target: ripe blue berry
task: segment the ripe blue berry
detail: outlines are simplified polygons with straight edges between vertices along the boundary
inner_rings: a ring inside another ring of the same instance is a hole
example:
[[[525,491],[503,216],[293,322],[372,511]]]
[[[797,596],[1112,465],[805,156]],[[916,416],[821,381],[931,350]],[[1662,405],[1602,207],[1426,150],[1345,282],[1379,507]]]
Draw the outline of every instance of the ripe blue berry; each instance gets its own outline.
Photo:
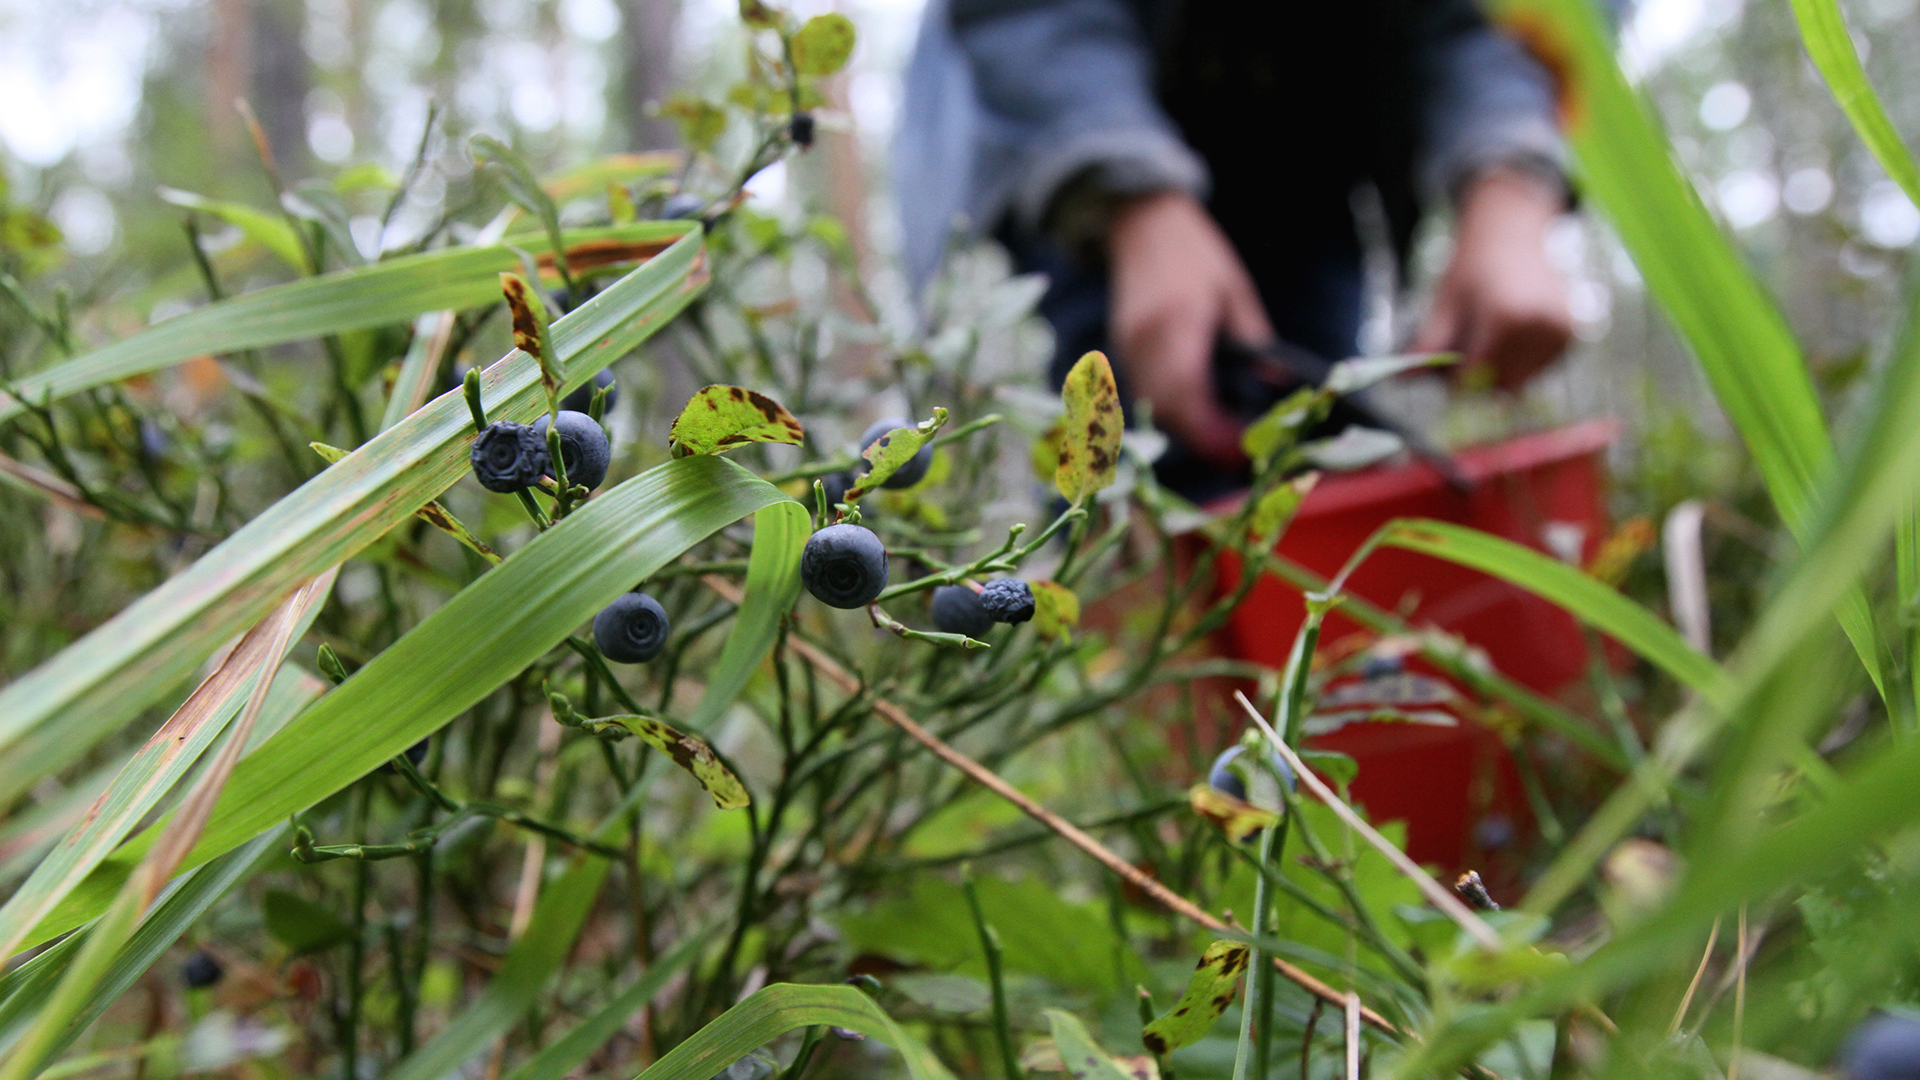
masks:
[[[885,588],[888,578],[888,558],[884,545],[873,532],[860,525],[836,524],[819,530],[811,536],[804,548],[800,565],[801,580],[811,594],[822,602],[837,608],[856,609],[871,603]]]
[[[562,410],[557,415],[557,425],[561,446],[562,459],[569,484],[594,489],[605,479],[610,461],[610,448],[604,430],[584,412]],[[549,418],[542,416],[535,421],[533,429],[544,445]]]
[[[618,389],[614,384],[614,376],[611,370],[601,369],[590,382],[577,388],[561,399],[561,408],[585,414],[589,412],[591,401],[596,390],[603,387],[609,387],[605,398],[604,407],[609,410],[617,403]]]
[[[1245,746],[1236,744],[1221,753],[1212,764],[1208,776],[1208,783],[1215,789],[1242,801],[1248,801],[1248,790],[1240,775],[1229,767],[1244,752]],[[1277,753],[1269,753],[1268,760],[1278,774],[1285,778],[1288,790],[1296,790],[1297,782],[1290,767]]]
[[[691,192],[680,192],[666,199],[660,211],[660,218],[665,219],[690,219],[699,217],[706,204],[706,200]]]
[[[802,112],[794,115],[791,120],[789,127],[789,133],[794,143],[801,148],[810,148],[814,141],[815,131],[815,118],[810,114]]]
[[[1035,613],[1035,601],[1030,587],[1025,581],[1015,578],[1003,578],[986,583],[980,596],[980,601],[987,615],[995,622],[1018,623],[1029,621]]]
[[[1840,1055],[1840,1062],[1844,1075],[1852,1080],[1920,1080],[1920,1020],[1908,1015],[1879,1012],[1866,1019],[1849,1034]]]
[[[199,950],[192,954],[184,963],[182,969],[182,979],[188,987],[194,989],[203,989],[214,985],[219,982],[224,973],[224,968],[214,957],[204,950]]]
[[[949,585],[935,588],[931,603],[932,621],[940,632],[962,634],[978,639],[993,627],[994,621],[983,607],[979,595],[966,585]]]
[[[497,421],[478,435],[470,450],[470,463],[480,484],[488,490],[500,493],[511,493],[532,487],[551,468],[544,437],[529,426],[508,421]]]
[[[856,479],[851,472],[843,471],[820,477],[829,509],[845,501],[846,492],[854,486]],[[862,510],[863,516],[871,516],[863,505]]]
[[[663,650],[670,631],[670,623],[662,606],[652,596],[639,592],[629,592],[619,597],[596,614],[592,625],[596,644],[607,659],[624,663],[640,663],[652,660]]]
[[[926,474],[931,465],[932,450],[930,445],[923,445],[914,456],[893,473],[881,486],[891,489],[904,489],[918,483]],[[904,418],[896,417],[881,420],[870,426],[863,434],[860,441],[862,451],[884,438],[894,429],[915,427],[914,421]],[[861,468],[865,471],[871,467],[863,462]]]

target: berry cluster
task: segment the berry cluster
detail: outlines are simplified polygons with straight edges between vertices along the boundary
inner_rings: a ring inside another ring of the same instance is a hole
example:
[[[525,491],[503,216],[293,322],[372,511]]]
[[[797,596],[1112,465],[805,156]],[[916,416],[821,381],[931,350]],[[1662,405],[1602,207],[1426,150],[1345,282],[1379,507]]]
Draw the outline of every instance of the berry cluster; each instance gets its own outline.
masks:
[[[542,415],[532,426],[502,420],[491,424],[476,439],[470,450],[470,462],[479,484],[491,491],[505,494],[529,489],[553,471],[546,435],[550,418]],[[604,480],[610,463],[610,447],[604,430],[587,413],[562,409],[552,424],[559,435],[563,463],[569,484],[593,490]]]

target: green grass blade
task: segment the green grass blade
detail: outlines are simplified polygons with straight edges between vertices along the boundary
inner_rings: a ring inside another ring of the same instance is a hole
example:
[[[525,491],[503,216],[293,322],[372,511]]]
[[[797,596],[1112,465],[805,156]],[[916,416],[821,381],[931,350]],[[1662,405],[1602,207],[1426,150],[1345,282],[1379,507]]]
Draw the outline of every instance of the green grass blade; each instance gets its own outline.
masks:
[[[790,500],[764,508],[755,515],[753,544],[748,563],[744,599],[719,658],[709,676],[705,692],[687,722],[696,732],[707,728],[724,714],[777,640],[781,621],[791,609],[800,589],[799,558],[811,530],[811,519],[802,504]]]
[[[1920,205],[1920,166],[1905,146],[1868,78],[1835,0],[1792,0],[1791,5],[1808,53],[1861,138],[1889,174],[1916,205]]]
[[[413,336],[398,372],[380,423],[380,430],[384,431],[394,426],[418,408],[432,396],[432,390],[452,326],[453,311],[425,313],[414,320]]]
[[[1680,634],[1642,607],[1578,569],[1522,545],[1455,524],[1421,519],[1399,519],[1384,525],[1372,543],[1420,552],[1494,576],[1541,596],[1622,643],[1688,687],[1715,700],[1725,697],[1725,676],[1719,666],[1688,644]]]
[[[545,654],[607,603],[720,528],[789,497],[728,460],[707,456],[671,461],[639,475],[590,501],[485,574],[309,709],[236,769],[209,824],[185,866],[203,863],[331,795],[443,725]],[[109,858],[33,934],[39,942],[92,918],[103,909],[160,825],[153,827]]]
[[[544,889],[524,933],[511,947],[504,962],[478,998],[465,1006],[436,1036],[388,1073],[385,1080],[437,1080],[456,1073],[464,1062],[482,1052],[524,1019],[529,1009],[536,1004],[569,952],[598,896],[611,865],[605,858],[581,852],[562,877]]]
[[[100,980],[91,997],[59,1039],[52,1044],[47,1057],[57,1056],[146,972],[182,934],[237,883],[253,874],[265,860],[279,854],[274,850],[283,839],[285,827],[277,827],[177,880],[171,889],[152,907]],[[77,933],[0,977],[0,1058],[16,1043],[85,937]]]
[[[299,236],[283,216],[244,203],[215,199],[184,190],[162,187],[157,191],[163,201],[187,209],[211,214],[237,227],[244,233],[270,251],[298,274],[306,275],[313,271]]]
[[[901,1053],[912,1080],[951,1080],[951,1074],[925,1046],[903,1029],[861,991],[847,986],[775,984],[761,989],[694,1034],[640,1075],[641,1080],[708,1080],[733,1062],[789,1031],[813,1025],[828,1025],[852,1030],[888,1044]]]
[[[522,266],[513,247],[537,254],[551,250],[544,233],[512,236],[497,246],[446,249],[398,258],[262,289],[207,305],[109,345],[18,379],[13,388],[28,401],[57,400],[76,392],[168,367],[198,355],[237,351],[406,321],[426,312],[475,306],[499,300],[498,272]],[[568,230],[568,245],[618,240],[637,244],[674,241],[688,234],[686,222],[649,222],[616,227]],[[25,407],[11,396],[0,391],[0,422],[21,414]]]
[[[233,720],[263,670],[275,671],[284,657],[266,655],[271,635],[265,621],[249,630],[218,669],[203,682],[121,770],[75,829],[52,851],[0,909],[0,957],[11,956],[27,933],[160,804]],[[313,595],[297,618],[291,641],[299,639],[318,612],[324,592]]]
[[[541,1049],[538,1054],[507,1075],[506,1080],[564,1080],[592,1055],[623,1030],[633,1014],[648,1003],[672,977],[698,957],[707,940],[705,933],[682,938],[669,953],[656,959],[641,977],[617,995],[598,1011]]]
[[[465,475],[473,426],[458,390],[437,398],[288,495],[177,575],[0,692],[0,804],[71,761],[180,680],[224,641],[256,621],[296,584],[351,557]],[[572,374],[569,390],[652,334],[705,287],[698,231],[618,280],[553,326],[554,342]],[[545,407],[536,364],[517,350],[488,368],[481,379],[490,416],[528,422]]]
[[[1752,454],[1780,516],[1804,545],[1813,509],[1815,486],[1833,466],[1833,448],[1805,362],[1782,312],[1749,271],[1677,165],[1651,113],[1621,71],[1594,4],[1587,0],[1492,0],[1489,11],[1541,55],[1556,76],[1583,192],[1605,212],[1656,297],[1694,352],[1721,405]],[[1838,615],[1864,666],[1885,696],[1879,641],[1863,594],[1841,604]]]

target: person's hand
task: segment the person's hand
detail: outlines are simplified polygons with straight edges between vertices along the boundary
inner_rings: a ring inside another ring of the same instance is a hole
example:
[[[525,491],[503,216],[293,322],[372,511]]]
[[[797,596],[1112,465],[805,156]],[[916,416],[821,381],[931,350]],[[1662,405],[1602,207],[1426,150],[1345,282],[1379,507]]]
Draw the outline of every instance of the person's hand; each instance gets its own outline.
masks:
[[[1134,397],[1151,403],[1153,421],[1194,454],[1226,467],[1238,467],[1245,459],[1240,443],[1242,425],[1216,401],[1211,363],[1217,333],[1251,344],[1269,343],[1274,335],[1250,277],[1219,226],[1196,200],[1184,193],[1162,192],[1135,197],[1119,204],[1110,218],[1108,236],[1111,277],[1110,337]]]
[[[1410,346],[1416,351],[1456,351],[1462,355],[1461,370],[1490,369],[1495,386],[1516,389],[1564,352],[1573,334],[1565,281],[1546,253],[1546,234],[1562,210],[1561,191],[1542,178],[1519,170],[1501,169],[1484,173],[1468,184],[1460,201],[1454,251],[1436,289],[1432,307]]]

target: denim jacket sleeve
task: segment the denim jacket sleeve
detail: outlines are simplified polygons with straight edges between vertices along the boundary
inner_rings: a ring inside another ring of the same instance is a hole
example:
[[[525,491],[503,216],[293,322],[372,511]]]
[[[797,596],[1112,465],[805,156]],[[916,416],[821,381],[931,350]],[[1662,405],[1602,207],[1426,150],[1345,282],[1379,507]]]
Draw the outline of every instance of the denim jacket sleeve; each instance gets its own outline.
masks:
[[[1560,180],[1565,175],[1566,149],[1557,125],[1554,91],[1547,73],[1513,38],[1490,26],[1471,0],[1437,0],[1429,8],[1422,35],[1422,151],[1416,163],[1418,191],[1427,205],[1439,205],[1451,199],[1474,174],[1494,165],[1516,165]]]

